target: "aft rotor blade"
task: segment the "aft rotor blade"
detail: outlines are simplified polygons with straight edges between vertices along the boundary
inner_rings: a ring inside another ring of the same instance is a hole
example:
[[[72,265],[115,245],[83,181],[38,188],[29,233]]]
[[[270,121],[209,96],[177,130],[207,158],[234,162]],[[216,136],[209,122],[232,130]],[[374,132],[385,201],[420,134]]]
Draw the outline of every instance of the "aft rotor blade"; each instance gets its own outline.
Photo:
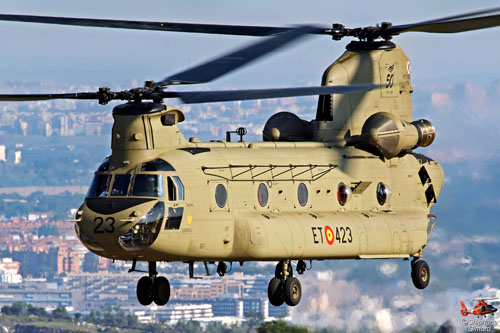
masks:
[[[303,26],[296,28],[289,28],[289,31],[266,39],[266,40],[255,43],[215,59],[176,74],[172,75],[157,83],[160,87],[173,84],[188,84],[205,83],[211,81],[248,64],[253,61],[299,39],[320,29],[312,26]]]
[[[485,10],[467,13],[453,16],[430,20],[422,22],[410,24],[393,26],[388,29],[389,34],[396,34],[413,31],[418,32],[441,33],[453,33],[469,31],[493,27],[500,25],[500,14],[494,15],[486,15],[500,12],[500,7]]]
[[[196,33],[250,36],[267,36],[277,34],[288,31],[290,28],[282,27],[260,26],[227,25],[211,24],[179,23],[171,22],[138,21],[103,19],[80,18],[42,16],[5,14],[0,14],[0,21],[7,21],[50,24],[91,27],[99,27],[121,29],[146,30]],[[320,31],[315,33],[321,33]]]
[[[193,92],[166,92],[166,97],[178,97],[186,104],[204,103],[213,102],[221,102],[247,100],[264,99],[303,96],[337,94],[345,94],[369,91],[375,89],[381,88],[381,85],[369,84],[362,84],[358,85],[336,86],[302,87],[287,88],[267,89],[242,90]]]

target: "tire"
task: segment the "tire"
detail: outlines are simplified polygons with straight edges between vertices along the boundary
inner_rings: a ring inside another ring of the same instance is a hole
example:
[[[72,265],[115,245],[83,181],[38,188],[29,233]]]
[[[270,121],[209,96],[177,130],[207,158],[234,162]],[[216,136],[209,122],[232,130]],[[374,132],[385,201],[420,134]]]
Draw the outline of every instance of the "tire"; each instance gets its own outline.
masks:
[[[153,288],[153,283],[151,278],[147,276],[144,276],[139,279],[136,290],[137,298],[140,304],[146,306],[151,304],[153,300],[153,294],[152,292]]]
[[[427,263],[423,260],[419,260],[412,264],[412,270],[411,274],[413,283],[416,288],[421,289],[425,289],[428,285],[430,281],[430,269]]]
[[[280,306],[284,303],[283,284],[281,279],[274,277],[269,281],[268,288],[268,298],[270,303],[274,306]]]
[[[286,280],[284,290],[284,299],[287,305],[291,306],[295,306],[300,303],[302,293],[300,281],[297,278],[291,277]]]
[[[163,306],[167,304],[169,300],[170,296],[170,284],[167,278],[166,278],[162,276],[155,278],[153,283],[152,290],[153,300],[155,304],[159,306]]]

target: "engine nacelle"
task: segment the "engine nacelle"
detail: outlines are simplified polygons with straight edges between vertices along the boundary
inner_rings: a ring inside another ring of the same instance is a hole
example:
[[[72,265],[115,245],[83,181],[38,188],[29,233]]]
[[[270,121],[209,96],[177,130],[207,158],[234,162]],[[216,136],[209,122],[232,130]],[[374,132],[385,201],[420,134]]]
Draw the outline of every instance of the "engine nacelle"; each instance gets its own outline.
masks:
[[[368,143],[376,148],[384,157],[389,158],[395,157],[402,151],[408,149],[413,149],[419,147],[424,147],[429,145],[434,141],[435,135],[435,130],[433,126],[428,120],[422,119],[411,122],[402,121],[392,114],[384,112],[380,112],[372,115],[367,119],[362,128],[361,141]]]
[[[264,126],[263,135],[263,141],[308,141],[312,139],[313,131],[313,125],[309,122],[299,118],[297,115],[289,112],[279,112],[270,117]]]

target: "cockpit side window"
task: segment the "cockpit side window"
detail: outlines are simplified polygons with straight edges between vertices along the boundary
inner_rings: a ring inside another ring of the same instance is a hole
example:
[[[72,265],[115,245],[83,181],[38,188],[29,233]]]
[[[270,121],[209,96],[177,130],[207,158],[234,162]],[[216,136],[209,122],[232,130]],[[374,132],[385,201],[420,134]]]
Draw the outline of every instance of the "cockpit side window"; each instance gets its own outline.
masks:
[[[156,159],[151,161],[143,163],[141,166],[141,171],[175,171],[171,164],[161,159]]]
[[[136,174],[134,178],[134,182],[132,186],[131,193],[132,196],[138,196],[159,197],[163,197],[163,175],[141,174]]]
[[[180,228],[180,226],[182,219],[184,207],[179,207],[175,208],[169,207],[168,209],[168,213],[167,220],[165,224],[165,229],[170,230],[175,230]]]
[[[167,184],[168,196],[168,200],[171,201],[183,201],[184,199],[184,187],[179,177],[175,176],[171,176],[173,177],[168,177]]]
[[[112,175],[106,174],[96,174],[91,185],[87,194],[87,197],[102,197],[107,196],[108,192],[108,186],[110,182],[111,176]]]
[[[126,196],[128,193],[128,189],[130,181],[131,175],[129,174],[115,174],[114,179],[110,193],[111,196]]]
[[[167,183],[168,193],[168,200],[171,201],[176,201],[177,199],[177,190],[171,177],[168,177]]]
[[[172,177],[172,178],[177,188],[178,197],[177,200],[182,201],[184,200],[184,187],[179,177],[175,176]]]

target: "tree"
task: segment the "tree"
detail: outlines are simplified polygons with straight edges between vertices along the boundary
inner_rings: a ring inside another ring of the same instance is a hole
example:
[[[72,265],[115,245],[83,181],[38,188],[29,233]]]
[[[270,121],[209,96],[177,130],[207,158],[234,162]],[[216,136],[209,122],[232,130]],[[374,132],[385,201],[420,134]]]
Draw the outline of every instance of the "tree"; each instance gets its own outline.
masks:
[[[26,303],[19,301],[15,301],[11,307],[11,313],[12,315],[21,316],[25,316],[26,314],[27,307]]]
[[[11,314],[11,307],[7,305],[6,305],[2,307],[1,310],[2,313],[9,315]]]
[[[180,321],[179,320],[175,326],[175,331],[181,333],[194,333],[202,331],[200,322],[191,320],[186,322]]]
[[[298,326],[290,325],[283,321],[278,321],[274,320],[276,321],[264,322],[257,328],[257,332],[260,333],[308,333],[308,329],[304,327]]]
[[[71,318],[66,309],[66,308],[62,306],[58,306],[52,313],[53,318],[57,320],[70,320]]]
[[[97,323],[99,320],[100,315],[94,310],[92,309],[89,314],[90,315],[86,318],[86,322],[93,323]]]
[[[35,307],[30,304],[28,304],[27,307],[27,314],[41,317],[46,317],[49,315],[43,307]]]
[[[138,326],[139,320],[138,322],[138,317],[134,314],[128,314],[126,318],[127,320],[127,325],[126,327],[130,328],[134,328]]]

